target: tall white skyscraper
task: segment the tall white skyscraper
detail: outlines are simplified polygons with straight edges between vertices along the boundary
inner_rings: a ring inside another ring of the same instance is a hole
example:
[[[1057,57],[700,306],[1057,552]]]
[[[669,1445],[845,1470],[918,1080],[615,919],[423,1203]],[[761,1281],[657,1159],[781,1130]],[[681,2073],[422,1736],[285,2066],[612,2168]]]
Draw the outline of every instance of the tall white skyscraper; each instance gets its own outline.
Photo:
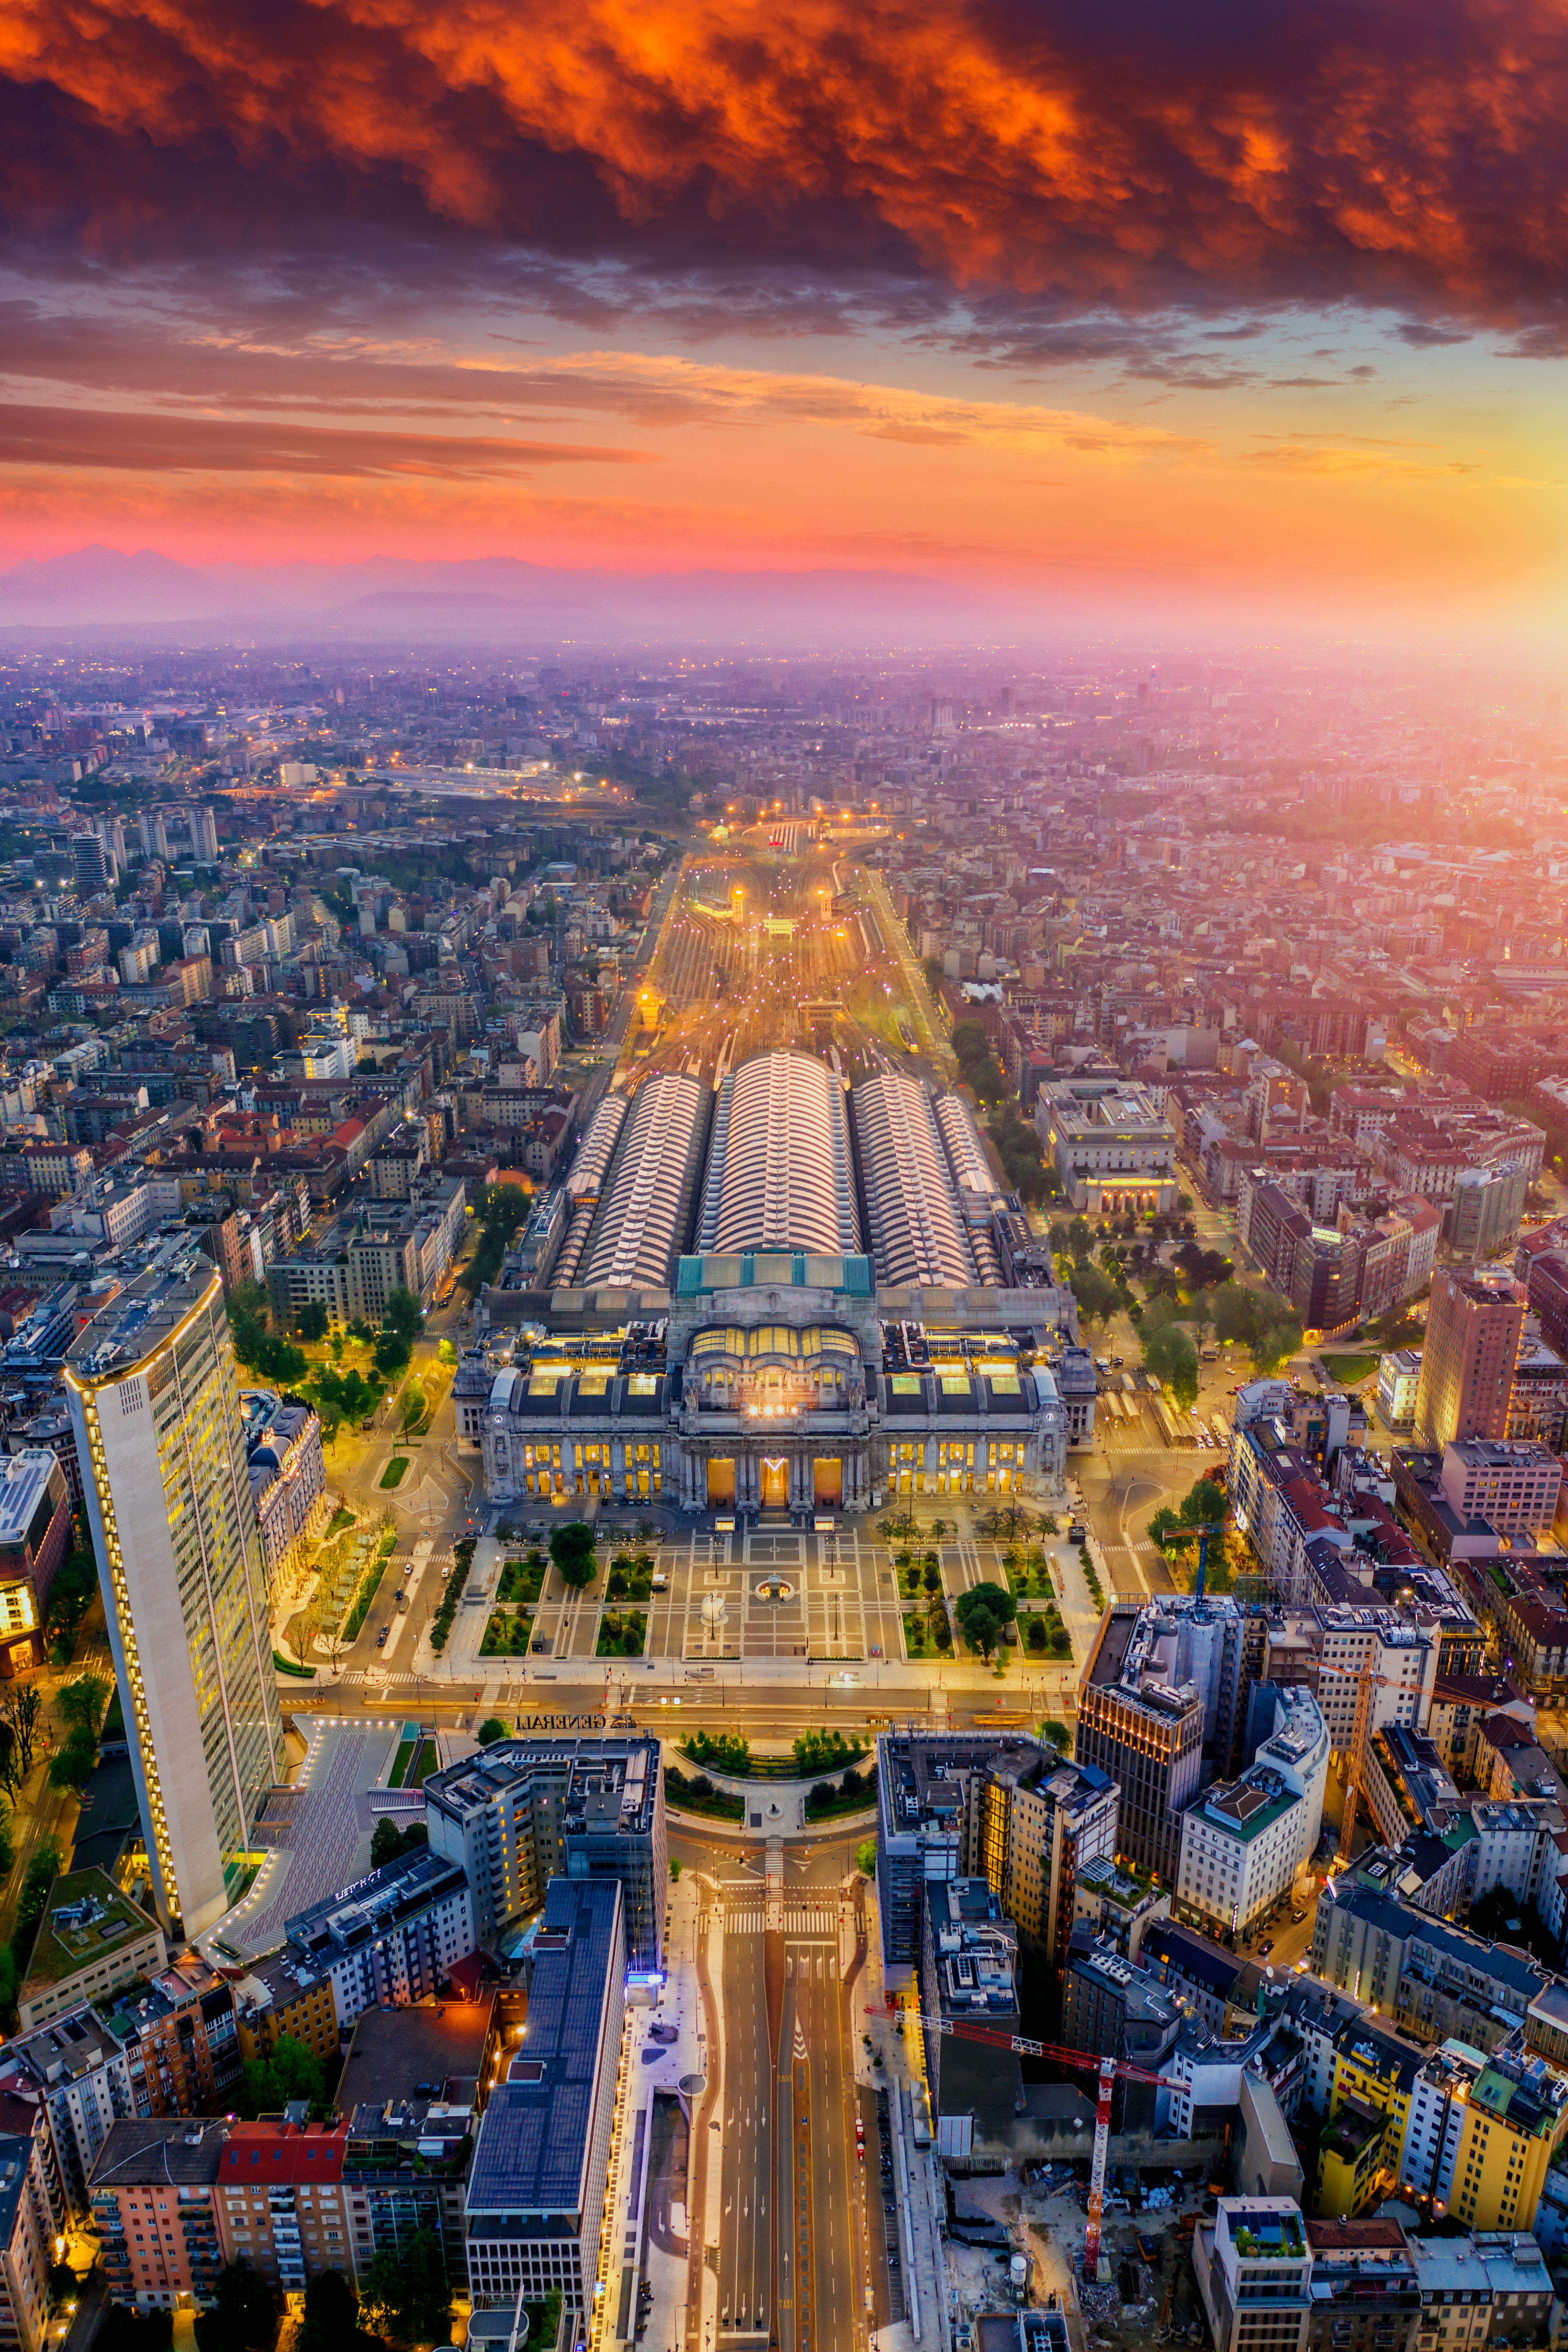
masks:
[[[205,1259],[172,1246],[167,1258],[136,1280],[85,1328],[68,1355],[66,1382],[158,1911],[164,1925],[194,1937],[211,1926],[237,1897],[256,1821],[281,1766],[282,1733],[268,1623],[264,1568],[244,1452],[238,1384],[218,1272]]]
[[[216,819],[210,808],[200,807],[192,809],[189,827],[193,856],[197,864],[216,865],[218,854]]]

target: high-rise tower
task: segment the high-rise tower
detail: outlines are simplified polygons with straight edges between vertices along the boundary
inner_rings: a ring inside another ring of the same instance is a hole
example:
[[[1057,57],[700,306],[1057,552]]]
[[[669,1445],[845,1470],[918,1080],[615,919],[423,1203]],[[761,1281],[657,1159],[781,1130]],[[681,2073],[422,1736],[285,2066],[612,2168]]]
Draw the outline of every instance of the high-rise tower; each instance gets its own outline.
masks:
[[[1439,1452],[1448,1443],[1473,1437],[1501,1440],[1506,1434],[1514,1374],[1526,1303],[1511,1280],[1483,1279],[1461,1271],[1439,1270],[1433,1281],[1414,1416],[1415,1434],[1423,1445]]]
[[[139,1277],[84,1328],[68,1355],[66,1382],[157,1907],[163,1923],[193,1937],[212,1924],[237,1898],[254,1824],[281,1764],[282,1731],[270,1653],[263,1564],[245,1458],[237,1378],[217,1271],[184,1253]]]

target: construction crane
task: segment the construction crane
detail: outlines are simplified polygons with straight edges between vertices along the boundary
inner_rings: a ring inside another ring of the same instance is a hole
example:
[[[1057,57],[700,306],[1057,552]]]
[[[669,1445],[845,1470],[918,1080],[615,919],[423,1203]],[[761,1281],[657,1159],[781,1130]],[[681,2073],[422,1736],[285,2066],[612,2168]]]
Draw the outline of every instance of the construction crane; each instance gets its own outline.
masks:
[[[1100,2230],[1113,2091],[1118,2079],[1183,2090],[1190,2087],[1182,2078],[1165,2076],[1113,2057],[1088,2053],[963,2021],[908,2010],[901,2011],[938,2035],[978,2042],[1022,2054],[1046,2058],[1098,2075],[1096,2124],[1086,2221],[1084,2278],[1090,2283],[1098,2278]],[[872,2016],[887,2013],[868,2006],[865,2013]]]

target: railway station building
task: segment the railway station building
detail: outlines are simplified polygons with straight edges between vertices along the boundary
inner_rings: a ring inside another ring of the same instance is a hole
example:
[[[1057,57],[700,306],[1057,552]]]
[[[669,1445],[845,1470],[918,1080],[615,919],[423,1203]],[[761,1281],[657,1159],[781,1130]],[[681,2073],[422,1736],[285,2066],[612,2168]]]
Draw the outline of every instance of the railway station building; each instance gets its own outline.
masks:
[[[690,1078],[658,1076],[659,1102],[595,1118],[578,1158],[590,1181],[563,1202],[554,1262],[534,1262],[527,1290],[502,1283],[483,1295],[498,1365],[480,1425],[486,1492],[493,1501],[585,1497],[676,1505],[689,1512],[815,1514],[881,1508],[900,1497],[1059,1494],[1070,1427],[1059,1375],[1079,1354],[1072,1296],[1043,1277],[1018,1202],[1001,1186],[964,1102],[890,1072],[848,1092],[826,1065],[805,1054],[773,1051],[728,1072],[708,1102]]]

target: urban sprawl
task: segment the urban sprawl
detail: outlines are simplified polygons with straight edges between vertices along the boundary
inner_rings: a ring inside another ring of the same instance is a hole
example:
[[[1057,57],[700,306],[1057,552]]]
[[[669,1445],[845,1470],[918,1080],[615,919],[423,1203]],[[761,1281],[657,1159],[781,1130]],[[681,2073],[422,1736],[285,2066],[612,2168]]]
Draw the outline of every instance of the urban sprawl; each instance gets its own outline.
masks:
[[[203,2352],[261,2346],[285,2309],[306,2352],[354,2334],[531,2352],[1086,2352],[1193,2340],[1222,2352],[1460,2352],[1557,2344],[1568,2302],[1568,859],[1560,697],[1539,681],[1287,656],[753,657],[37,650],[7,647],[0,681],[0,2336],[153,2352],[195,2311]]]

